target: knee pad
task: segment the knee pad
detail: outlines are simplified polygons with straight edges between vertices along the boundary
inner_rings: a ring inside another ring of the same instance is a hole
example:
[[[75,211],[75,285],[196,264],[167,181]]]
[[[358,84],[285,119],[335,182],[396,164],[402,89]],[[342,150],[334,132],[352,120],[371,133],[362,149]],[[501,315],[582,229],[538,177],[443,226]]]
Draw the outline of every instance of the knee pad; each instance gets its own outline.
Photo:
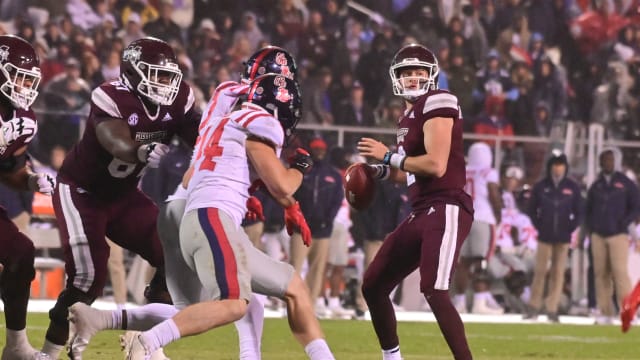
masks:
[[[97,298],[72,287],[63,290],[59,296],[55,305],[49,312],[49,317],[52,322],[58,324],[67,324],[68,308],[76,302],[82,302],[89,305]]]

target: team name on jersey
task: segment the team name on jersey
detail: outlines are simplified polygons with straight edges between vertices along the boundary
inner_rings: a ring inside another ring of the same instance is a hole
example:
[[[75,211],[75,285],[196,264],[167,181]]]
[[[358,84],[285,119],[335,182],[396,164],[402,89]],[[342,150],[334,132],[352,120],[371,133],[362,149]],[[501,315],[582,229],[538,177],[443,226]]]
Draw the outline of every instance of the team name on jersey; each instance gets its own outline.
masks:
[[[167,135],[167,131],[162,130],[164,131],[146,132],[136,132],[135,139],[135,141],[140,142],[147,142],[160,141],[164,139]]]
[[[397,131],[397,143],[405,142],[404,141],[404,139],[407,134],[408,134],[409,130],[409,128],[399,128]]]

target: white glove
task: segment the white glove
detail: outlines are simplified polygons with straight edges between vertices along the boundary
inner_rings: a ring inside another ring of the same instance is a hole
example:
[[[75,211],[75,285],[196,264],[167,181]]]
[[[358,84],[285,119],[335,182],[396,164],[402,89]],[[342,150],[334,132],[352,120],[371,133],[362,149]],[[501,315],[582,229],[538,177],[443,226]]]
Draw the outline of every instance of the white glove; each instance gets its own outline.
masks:
[[[44,173],[32,174],[29,180],[30,180],[29,187],[34,191],[36,191],[46,195],[52,195],[55,189],[56,183],[55,179],[51,175]]]
[[[139,147],[137,153],[138,158],[141,162],[146,163],[149,167],[154,168],[158,168],[162,157],[166,155],[170,150],[169,146],[162,143],[153,142],[148,144],[144,144]]]
[[[37,130],[37,122],[29,118],[21,117],[19,118],[15,118],[3,123],[0,127],[0,147],[6,147],[11,145],[15,141],[22,136],[27,136],[25,143],[30,142]]]

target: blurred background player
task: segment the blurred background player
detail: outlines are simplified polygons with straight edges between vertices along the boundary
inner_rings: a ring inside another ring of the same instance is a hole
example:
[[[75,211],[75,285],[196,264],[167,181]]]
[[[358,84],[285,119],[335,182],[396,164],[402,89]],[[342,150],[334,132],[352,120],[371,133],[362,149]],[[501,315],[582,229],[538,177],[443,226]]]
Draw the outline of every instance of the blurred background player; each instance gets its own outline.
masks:
[[[629,329],[636,316],[636,313],[640,304],[640,280],[631,292],[623,299],[621,313],[622,331],[626,333]]]
[[[52,176],[44,174],[35,174],[26,166],[27,156],[26,149],[38,130],[34,112],[30,108],[38,95],[37,91],[41,76],[38,57],[31,45],[19,36],[1,35],[0,41],[0,181],[11,189],[36,191],[50,195],[56,185]],[[9,218],[4,207],[0,207],[0,265],[0,292],[4,307],[6,326],[6,340],[1,356],[1,360],[19,360],[50,359],[46,354],[41,354],[31,346],[27,338],[26,329],[27,306],[29,299],[31,282],[35,276],[34,261],[35,248],[32,242]]]
[[[387,146],[371,138],[362,138],[357,145],[360,155],[383,162],[371,168],[374,176],[382,179],[390,177],[397,181],[406,181],[412,210],[408,218],[386,237],[379,251],[365,274],[362,289],[382,351],[383,360],[401,360],[401,355],[395,315],[389,295],[395,286],[416,268],[420,268],[420,288],[435,315],[442,333],[455,359],[468,360],[472,358],[461,319],[449,296],[449,284],[462,243],[469,233],[473,217],[473,201],[465,191],[465,169],[462,134],[462,115],[455,95],[437,88],[439,67],[435,55],[425,47],[417,44],[409,44],[398,50],[391,63],[390,72],[394,94],[405,98],[405,114],[398,122],[398,152],[391,152]]]
[[[77,302],[90,304],[101,294],[107,279],[107,265],[109,250],[105,235],[115,243],[138,254],[158,269],[144,295],[151,301],[170,301],[164,278],[162,247],[157,235],[156,222],[158,210],[155,204],[137,188],[141,171],[147,166],[158,167],[160,159],[168,152],[167,144],[174,135],[182,137],[188,145],[194,144],[201,114],[194,108],[194,97],[191,88],[184,82],[173,49],[164,41],[153,38],[142,38],[131,43],[122,52],[120,80],[104,83],[92,91],[91,111],[83,137],[67,155],[58,174],[59,181],[53,201],[66,263],[67,283],[49,314],[51,320],[42,351],[56,359],[68,338],[68,307]],[[74,350],[86,348],[85,339],[76,336],[70,340],[69,355],[74,358]]]
[[[467,313],[466,293],[471,280],[473,292],[473,304],[470,312],[482,314],[501,314],[505,311],[495,300],[489,290],[490,282],[489,275],[487,271],[487,264],[491,257],[495,245],[496,225],[499,221],[502,207],[502,201],[499,188],[499,174],[493,167],[493,156],[490,146],[483,142],[476,142],[469,147],[468,154],[468,161],[466,169],[466,180],[465,191],[472,197],[474,204],[474,218],[469,236],[465,241],[460,250],[460,263],[454,275],[455,294],[454,303],[459,313]]]

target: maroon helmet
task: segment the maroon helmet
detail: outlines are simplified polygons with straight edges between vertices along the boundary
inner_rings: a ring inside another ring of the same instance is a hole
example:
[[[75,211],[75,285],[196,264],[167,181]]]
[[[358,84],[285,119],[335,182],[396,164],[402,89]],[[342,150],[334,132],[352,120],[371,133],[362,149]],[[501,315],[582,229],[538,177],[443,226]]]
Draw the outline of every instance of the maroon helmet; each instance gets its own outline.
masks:
[[[410,44],[401,48],[395,55],[391,63],[391,66],[389,71],[392,82],[394,94],[403,97],[411,102],[418,97],[433,89],[437,89],[439,68],[437,59],[432,51],[421,45],[417,44]],[[403,77],[401,82],[400,75],[400,71],[407,68],[424,68],[427,73],[427,77]],[[419,83],[419,89],[405,89],[403,81],[417,80]]]
[[[37,89],[40,83],[41,75],[39,64],[39,59],[33,47],[26,41],[18,36],[10,35],[0,35],[0,72],[2,75],[0,88],[0,92],[10,101],[12,105],[18,108],[28,109],[34,102],[38,94]]]
[[[297,68],[295,60],[285,49],[275,46],[270,45],[256,51],[244,64],[244,69],[242,75],[242,80],[249,82],[262,75],[269,73],[279,74],[291,79],[295,79]]]
[[[171,105],[177,96],[182,77],[182,73],[179,67],[172,47],[162,40],[150,37],[146,37],[134,41],[123,50],[120,69],[121,81],[131,90],[147,98],[153,103],[159,105]]]

